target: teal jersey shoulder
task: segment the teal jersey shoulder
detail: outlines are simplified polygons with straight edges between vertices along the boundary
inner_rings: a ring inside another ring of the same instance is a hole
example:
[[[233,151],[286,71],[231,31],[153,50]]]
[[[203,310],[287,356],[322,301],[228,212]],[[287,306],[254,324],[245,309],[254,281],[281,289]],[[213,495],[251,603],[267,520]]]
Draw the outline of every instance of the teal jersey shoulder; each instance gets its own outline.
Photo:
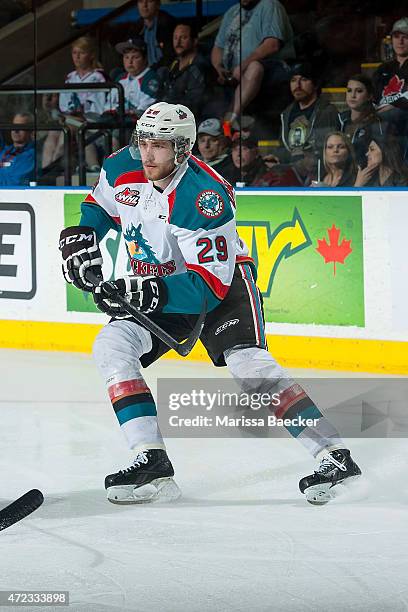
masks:
[[[156,97],[159,87],[159,82],[157,74],[154,69],[151,69],[143,76],[141,86],[141,91],[154,98]]]
[[[103,164],[103,168],[105,171],[108,184],[112,187],[114,187],[118,177],[124,174],[139,171],[143,171],[143,168],[141,160],[132,156],[130,146],[126,146],[106,158]]]
[[[232,188],[227,184],[223,183],[221,179],[210,173],[205,164],[201,165],[191,156],[188,160],[188,167],[176,189],[174,202],[169,219],[170,223],[179,227],[193,231],[199,229],[212,229],[222,226],[235,217],[232,202]]]

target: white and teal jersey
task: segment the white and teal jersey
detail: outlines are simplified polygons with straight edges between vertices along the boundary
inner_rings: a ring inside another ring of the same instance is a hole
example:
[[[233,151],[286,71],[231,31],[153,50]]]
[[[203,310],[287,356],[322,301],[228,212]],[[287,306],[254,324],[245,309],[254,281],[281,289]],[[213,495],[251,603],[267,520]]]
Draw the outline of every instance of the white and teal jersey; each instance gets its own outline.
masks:
[[[141,73],[134,77],[127,74],[118,81],[123,87],[124,91],[125,105],[125,113],[136,113],[136,111],[144,111],[151,105],[156,102],[156,100],[159,84],[155,71],[147,66]],[[108,96],[105,107],[105,111],[117,111],[119,105],[118,90],[113,88]]]
[[[169,298],[164,312],[193,314],[200,311],[204,297],[211,311],[226,295],[232,280],[236,261],[250,261],[246,245],[239,238],[236,231],[234,190],[231,185],[206,164],[192,156],[177,169],[172,180],[162,193],[144,175],[141,161],[132,156],[130,147],[125,147],[105,160],[97,185],[82,205],[81,224],[94,227],[99,241],[112,226],[122,232],[134,274],[143,276],[152,275],[160,276],[167,285]]]
[[[62,92],[59,97],[59,106],[62,113],[80,113],[93,112],[101,115],[104,111],[106,100],[106,91],[89,90],[89,91],[84,90],[77,92]],[[82,76],[76,70],[71,72],[66,76],[65,83],[68,84],[105,83],[106,79],[103,71],[99,69],[95,69]]]

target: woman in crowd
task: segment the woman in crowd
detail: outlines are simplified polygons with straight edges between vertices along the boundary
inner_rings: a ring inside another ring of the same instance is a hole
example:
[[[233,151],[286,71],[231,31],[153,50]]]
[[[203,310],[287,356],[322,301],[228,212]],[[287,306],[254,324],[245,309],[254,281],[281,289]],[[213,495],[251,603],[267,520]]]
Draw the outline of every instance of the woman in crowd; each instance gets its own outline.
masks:
[[[373,187],[404,186],[408,186],[408,170],[403,161],[401,148],[397,139],[393,136],[383,137],[375,136],[370,142],[366,154],[366,158],[367,164],[363,167],[359,166],[355,183],[355,187],[359,187],[368,186]]]
[[[363,166],[365,163],[365,157],[368,145],[372,136],[383,133],[383,128],[380,117],[377,114],[373,105],[373,87],[370,79],[361,74],[350,77],[347,82],[346,101],[348,109],[339,115],[341,126],[341,130],[349,137],[354,148],[357,164]]]
[[[323,151],[323,162],[325,175],[321,184],[325,186],[335,187],[350,186],[354,184],[357,169],[353,147],[350,141],[346,135],[340,132],[332,132],[327,135],[325,139]]]
[[[97,60],[96,48],[94,40],[87,36],[83,36],[74,41],[71,47],[71,53],[74,69],[65,79],[65,84],[86,84],[103,83],[107,80],[103,71]],[[62,92],[59,97],[59,108],[64,117],[65,124],[70,127],[75,136],[75,130],[86,118],[86,113],[93,113],[99,115],[103,114],[106,98],[106,92],[95,90],[77,92],[69,91]],[[44,144],[42,164],[43,169],[61,156],[63,149],[63,137],[61,132],[50,131]],[[85,155],[88,168],[94,171],[99,171],[97,150],[95,144],[86,146]]]

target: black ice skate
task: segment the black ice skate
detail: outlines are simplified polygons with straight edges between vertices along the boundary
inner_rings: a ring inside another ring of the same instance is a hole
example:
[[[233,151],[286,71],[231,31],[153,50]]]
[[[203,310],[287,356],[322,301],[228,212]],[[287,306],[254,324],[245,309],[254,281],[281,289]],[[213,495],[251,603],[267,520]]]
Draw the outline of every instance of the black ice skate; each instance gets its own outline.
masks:
[[[357,464],[352,460],[349,449],[339,449],[327,453],[322,459],[317,471],[301,479],[299,483],[300,492],[304,493],[308,502],[315,505],[321,505],[325,504],[335,496],[333,490],[335,486],[347,480],[352,480],[361,475],[361,471]]]
[[[146,503],[158,501],[171,501],[180,497],[181,492],[173,478],[174,470],[165,450],[159,449],[153,449],[139,452],[131,467],[105,477],[105,487],[109,501],[116,504],[123,504]]]

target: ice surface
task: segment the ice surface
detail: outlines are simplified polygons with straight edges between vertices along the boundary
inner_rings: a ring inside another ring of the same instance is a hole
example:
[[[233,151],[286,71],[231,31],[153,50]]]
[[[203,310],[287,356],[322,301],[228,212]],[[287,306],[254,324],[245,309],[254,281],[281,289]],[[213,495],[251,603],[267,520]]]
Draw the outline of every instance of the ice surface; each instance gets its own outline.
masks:
[[[184,497],[176,505],[114,506],[106,501],[103,483],[105,475],[129,464],[129,455],[91,358],[87,356],[0,350],[1,466],[2,482],[1,507],[33,486],[44,491],[45,505],[30,517],[0,534],[1,550],[0,589],[61,589],[70,591],[70,612],[139,611],[187,612],[216,611],[400,611],[408,609],[407,440],[350,440],[354,457],[366,473],[362,485],[322,508],[308,505],[297,489],[299,478],[315,468],[315,462],[296,441],[289,439],[168,440],[168,447]],[[154,386],[155,376],[226,376],[227,371],[190,363],[164,361],[146,370],[146,379]]]

